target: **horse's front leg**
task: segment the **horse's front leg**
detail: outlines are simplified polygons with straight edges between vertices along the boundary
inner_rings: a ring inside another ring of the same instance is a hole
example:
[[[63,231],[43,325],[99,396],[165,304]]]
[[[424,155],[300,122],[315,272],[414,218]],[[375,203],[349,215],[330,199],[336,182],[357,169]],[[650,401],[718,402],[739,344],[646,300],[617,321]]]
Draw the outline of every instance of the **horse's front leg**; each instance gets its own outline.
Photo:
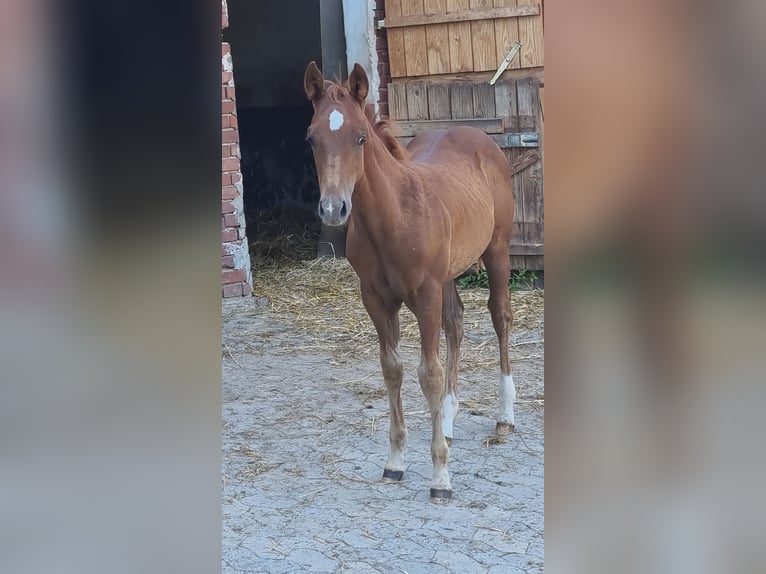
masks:
[[[442,306],[442,285],[438,284],[432,287],[422,286],[418,294],[418,299],[412,310],[417,317],[421,338],[421,358],[418,371],[420,385],[429,406],[432,425],[432,438],[431,449],[433,472],[430,494],[432,502],[441,502],[451,497],[452,492],[448,469],[449,450],[443,431],[442,411],[445,392],[445,375],[438,355]]]
[[[407,433],[403,417],[401,397],[401,389],[403,377],[403,366],[398,350],[400,331],[398,312],[402,304],[391,296],[377,292],[371,288],[363,286],[362,291],[363,302],[375,326],[379,337],[380,349],[380,359],[384,380],[388,391],[390,410],[390,450],[388,459],[382,476],[385,481],[402,481],[404,468],[403,453],[406,445]]]

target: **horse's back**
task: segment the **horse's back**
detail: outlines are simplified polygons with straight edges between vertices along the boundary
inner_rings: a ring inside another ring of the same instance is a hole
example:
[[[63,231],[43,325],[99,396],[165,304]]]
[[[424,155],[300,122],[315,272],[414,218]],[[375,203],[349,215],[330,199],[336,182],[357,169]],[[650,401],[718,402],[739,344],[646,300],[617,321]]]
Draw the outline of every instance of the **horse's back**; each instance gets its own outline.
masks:
[[[451,222],[450,273],[455,276],[474,263],[492,240],[507,242],[511,236],[513,213],[512,179],[506,157],[494,141],[481,130],[467,126],[460,126],[447,130],[435,130],[424,132],[413,138],[408,147],[413,162],[422,166],[423,182],[438,196],[450,215]]]
[[[407,147],[413,160],[420,163],[445,163],[456,159],[461,162],[474,159],[476,154],[480,154],[484,158],[497,161],[502,165],[505,161],[503,153],[489,136],[479,129],[469,126],[458,126],[448,130],[444,129],[432,130],[418,134]]]
[[[512,209],[511,173],[505,155],[491,138],[481,130],[468,126],[459,126],[448,130],[431,130],[417,135],[410,143],[407,148],[414,162],[434,168],[435,172],[449,176],[453,179],[464,180],[469,186],[473,180],[487,183],[479,186],[492,193],[495,206],[503,210]]]

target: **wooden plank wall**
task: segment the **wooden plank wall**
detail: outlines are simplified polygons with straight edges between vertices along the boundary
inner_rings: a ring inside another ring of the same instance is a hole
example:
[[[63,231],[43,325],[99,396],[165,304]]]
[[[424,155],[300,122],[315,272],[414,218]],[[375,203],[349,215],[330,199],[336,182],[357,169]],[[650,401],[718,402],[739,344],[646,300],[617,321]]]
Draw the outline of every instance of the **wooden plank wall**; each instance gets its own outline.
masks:
[[[522,48],[509,67],[511,69],[543,66],[544,51],[541,0],[385,0],[385,16],[390,20],[403,17],[417,17],[431,21],[470,11],[477,13],[487,10],[513,8],[537,11],[536,15],[485,19],[392,27],[387,29],[391,77],[395,78],[473,72],[490,72],[496,70],[515,41],[520,40]]]
[[[469,125],[474,118],[500,118],[504,131],[523,132],[542,132],[539,81],[534,78],[516,79],[501,79],[494,86],[468,81],[430,81],[420,80],[391,82],[388,86],[390,119],[407,124],[406,136],[412,136],[414,127],[409,123],[426,120],[465,120]],[[515,202],[514,231],[511,250],[518,254],[510,256],[513,269],[543,270],[543,259],[541,255],[525,254],[535,251],[544,242],[543,227],[543,181],[541,160],[513,176],[513,190]],[[510,148],[503,151],[510,163],[517,159],[529,148]],[[493,134],[497,129],[495,122],[472,122],[491,127]]]

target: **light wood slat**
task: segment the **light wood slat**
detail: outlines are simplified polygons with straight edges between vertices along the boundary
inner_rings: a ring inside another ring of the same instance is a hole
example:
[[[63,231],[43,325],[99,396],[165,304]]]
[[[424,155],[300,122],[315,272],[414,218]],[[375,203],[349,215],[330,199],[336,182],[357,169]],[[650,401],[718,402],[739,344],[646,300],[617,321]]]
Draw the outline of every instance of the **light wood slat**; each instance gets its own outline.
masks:
[[[406,69],[404,37],[404,31],[401,29],[387,29],[386,34],[387,34],[389,61],[390,71],[392,78],[396,77],[407,76]],[[401,16],[401,0],[385,0],[385,11],[386,17],[394,17]]]
[[[526,16],[518,19],[519,33],[519,37],[522,47],[519,54],[521,65],[523,68],[543,65],[543,51],[544,47],[543,40],[542,15]],[[517,0],[519,7],[535,4],[538,0]]]
[[[449,46],[449,29],[447,24],[436,24],[434,25],[426,26],[426,38],[428,53],[427,52],[429,74],[444,74],[450,72]],[[439,14],[443,15],[446,14],[446,0],[424,0],[424,13],[427,15]]]
[[[406,84],[398,82],[388,84],[389,108],[389,115],[392,120],[405,120],[409,119],[407,107]]]
[[[428,120],[427,88],[424,82],[416,81],[418,82],[407,82],[406,87],[407,108],[409,120]]]
[[[469,72],[473,71],[473,57],[471,41],[471,29],[470,22],[457,22],[448,24],[449,40],[450,72],[454,73],[461,72]],[[446,0],[448,14],[459,11],[467,11],[470,7],[469,0]]]
[[[391,17],[387,11],[384,21],[387,29],[432,24],[467,22],[481,20],[490,20],[500,18],[507,18],[522,17],[540,14],[539,3],[535,2],[533,4],[515,7],[472,10],[467,8],[448,9],[447,15],[404,15],[400,17]]]
[[[503,132],[502,120],[499,118],[486,118],[482,119],[456,120],[434,120],[418,121],[396,122],[395,131],[399,137],[404,138],[412,137],[426,131],[441,129],[450,129],[460,126],[468,126],[477,128],[489,134],[499,134]]]
[[[483,71],[496,70],[499,63],[496,59],[496,53],[494,27],[494,22],[491,20],[479,20],[475,21],[471,21],[471,35],[473,58],[473,71]],[[470,0],[470,6],[473,13],[480,13],[485,11],[492,6],[492,0]]]
[[[450,96],[450,88],[448,83],[427,84],[429,119],[436,120],[451,119]]]
[[[498,64],[502,62],[508,52],[514,43],[519,40],[518,18],[504,18],[494,20],[495,32],[495,38],[496,56]],[[515,0],[494,0],[494,7],[517,7],[517,1]],[[508,69],[518,69],[520,66],[520,61],[518,53],[509,64]]]
[[[426,38],[425,26],[413,26],[404,28],[403,32],[404,36],[406,71],[408,76],[424,75],[429,73],[428,66],[428,48]],[[402,15],[405,16],[411,15],[418,16],[423,16],[424,7],[423,0],[401,0],[402,4]]]
[[[472,84],[468,83],[455,83],[451,85],[451,114],[453,119],[467,119],[473,117],[473,95]]]

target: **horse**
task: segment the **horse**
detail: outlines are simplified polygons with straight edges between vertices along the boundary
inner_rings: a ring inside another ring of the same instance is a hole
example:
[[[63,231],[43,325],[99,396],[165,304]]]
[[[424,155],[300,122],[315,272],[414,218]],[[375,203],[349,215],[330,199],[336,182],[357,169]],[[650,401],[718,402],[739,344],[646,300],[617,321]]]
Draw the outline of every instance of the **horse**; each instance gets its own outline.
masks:
[[[454,280],[480,259],[486,268],[490,287],[488,306],[500,349],[499,407],[495,433],[502,435],[510,433],[515,425],[513,406],[516,392],[510,369],[508,341],[512,322],[509,289],[510,262],[508,250],[514,211],[511,176],[507,159],[492,139],[480,130],[466,126],[424,132],[416,136],[405,149],[398,143],[387,120],[375,121],[365,103],[370,86],[364,69],[357,62],[346,82],[327,81],[313,60],[305,70],[304,89],[315,110],[306,137],[313,150],[320,190],[318,217],[328,226],[348,225],[345,256],[359,278],[362,302],[375,327],[379,339],[381,368],[390,404],[390,449],[383,473],[383,481],[402,481],[404,471],[403,452],[408,438],[401,403],[403,367],[399,352],[399,309],[406,304],[418,321],[421,350],[417,376],[430,411],[432,429],[431,452],[433,474],[430,489],[431,502],[444,502],[453,497],[447,462],[458,408],[457,389],[459,351],[463,336],[463,306]],[[446,376],[438,355],[441,326],[446,334]]]

